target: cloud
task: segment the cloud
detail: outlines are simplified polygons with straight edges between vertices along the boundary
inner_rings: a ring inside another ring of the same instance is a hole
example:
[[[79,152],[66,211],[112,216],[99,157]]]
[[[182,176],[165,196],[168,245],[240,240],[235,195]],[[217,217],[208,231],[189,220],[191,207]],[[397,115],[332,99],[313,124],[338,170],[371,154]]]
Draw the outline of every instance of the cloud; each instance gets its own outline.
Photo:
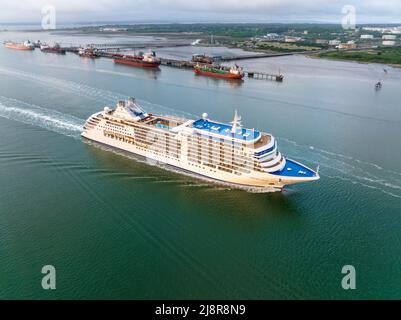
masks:
[[[305,0],[301,1],[297,0],[200,0],[196,1],[186,0],[18,0],[1,0],[0,22],[36,22],[41,20],[41,8],[47,4],[55,5],[58,21],[73,22],[90,20],[88,21],[134,21],[139,19],[158,20],[166,19],[179,21],[195,19],[212,20],[242,20],[263,19],[277,21],[283,20],[288,21],[329,21],[334,22],[341,21],[341,7],[350,4],[356,7],[358,17],[360,21],[379,19],[383,22],[388,21],[401,20],[401,0],[395,0]]]

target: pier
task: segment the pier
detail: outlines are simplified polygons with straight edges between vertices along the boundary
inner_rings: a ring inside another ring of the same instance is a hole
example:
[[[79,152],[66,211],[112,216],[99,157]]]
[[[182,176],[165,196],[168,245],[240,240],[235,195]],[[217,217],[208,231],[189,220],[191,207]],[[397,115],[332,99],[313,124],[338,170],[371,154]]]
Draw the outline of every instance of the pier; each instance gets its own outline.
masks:
[[[114,43],[104,44],[90,44],[85,47],[95,48],[97,51],[112,52],[130,51],[135,50],[151,48],[166,48],[179,47],[190,46],[190,44],[186,42],[182,42],[170,43],[172,42],[165,43],[161,42],[139,43],[124,43],[118,44]]]
[[[220,61],[226,61],[245,60],[251,59],[270,58],[286,56],[290,56],[295,54],[293,53],[269,53],[263,54],[265,53],[259,54],[255,53],[255,54],[244,55],[238,56],[228,56],[219,58]]]
[[[151,48],[160,48],[183,47],[188,46],[191,44],[180,41],[182,42],[170,43],[153,43],[155,42],[147,43],[125,43],[91,44],[85,45],[67,44],[63,44],[62,47],[65,51],[77,54],[80,48],[90,48],[95,50],[97,56],[104,58],[114,59],[113,55],[120,52]],[[280,53],[258,54],[253,54],[238,56],[229,56],[215,57],[215,62],[217,63],[249,59],[269,58],[292,55],[295,53]],[[279,82],[283,81],[284,77],[280,72],[277,74],[270,74],[254,70],[250,71],[245,70],[244,73],[247,78],[261,80],[267,80]],[[187,60],[179,60],[175,59],[161,58],[161,65],[171,67],[187,69],[192,69],[199,63]]]
[[[259,72],[249,71],[245,71],[245,75],[249,78],[257,79],[262,80],[268,80],[280,82],[283,82],[284,78],[284,77],[281,73],[277,74],[271,74]]]

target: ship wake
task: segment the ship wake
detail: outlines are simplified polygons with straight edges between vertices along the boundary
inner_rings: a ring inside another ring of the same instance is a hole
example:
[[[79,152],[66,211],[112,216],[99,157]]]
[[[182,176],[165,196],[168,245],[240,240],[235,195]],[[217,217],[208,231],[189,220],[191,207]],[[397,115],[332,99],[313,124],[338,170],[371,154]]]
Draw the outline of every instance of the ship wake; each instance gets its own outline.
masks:
[[[0,97],[0,117],[38,127],[67,136],[79,139],[84,124],[84,120],[52,110],[21,101],[1,96]]]
[[[71,93],[78,96],[95,101],[99,104],[113,106],[119,100],[127,100],[129,96],[116,92],[98,88],[87,85],[88,84],[58,78],[46,75],[36,74],[31,73],[16,69],[10,68],[0,67],[0,74],[4,74],[15,78],[33,82],[42,85],[46,87],[50,87],[59,91]],[[149,112],[167,116],[174,116],[184,118],[196,118],[198,116],[191,113],[162,105],[151,103],[145,100],[137,99],[138,102]]]
[[[356,185],[366,188],[379,191],[389,196],[396,198],[401,198],[401,173],[397,171],[384,168],[380,165],[375,163],[366,161],[347,155],[311,146],[303,145],[287,138],[277,137],[283,149],[289,149],[288,154],[294,157],[294,159],[310,163],[321,168],[321,177],[334,180],[338,180]]]

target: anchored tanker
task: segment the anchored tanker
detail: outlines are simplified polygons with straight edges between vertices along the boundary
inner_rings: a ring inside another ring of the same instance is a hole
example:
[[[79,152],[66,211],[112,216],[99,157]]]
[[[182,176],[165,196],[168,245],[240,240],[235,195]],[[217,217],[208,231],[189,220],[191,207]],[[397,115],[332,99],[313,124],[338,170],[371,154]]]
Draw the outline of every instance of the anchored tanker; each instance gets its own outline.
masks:
[[[22,43],[16,43],[9,41],[4,43],[4,46],[9,49],[12,49],[24,51],[31,51],[35,49],[35,47],[30,41],[26,41]]]
[[[156,56],[156,52],[152,51],[151,52],[137,56],[124,55],[116,54],[114,56],[114,62],[117,64],[122,64],[135,67],[146,68],[158,68],[161,64],[161,59],[157,57]]]
[[[194,68],[195,73],[199,75],[201,75],[218,78],[229,79],[235,79],[239,80],[243,78],[244,77],[244,73],[242,68],[236,65],[232,68],[222,67],[206,66],[202,66],[198,64]]]
[[[115,108],[106,107],[103,111],[93,115],[86,121],[82,137],[157,161],[206,177],[222,182],[243,186],[260,187],[274,189],[278,191],[287,185],[318,180],[319,176],[318,172],[285,157],[279,152],[277,142],[272,135],[252,129],[242,128],[241,119],[236,113],[234,119],[230,124],[226,124],[210,120],[207,114],[203,114],[202,118],[197,120],[185,120],[167,116],[160,116],[147,113],[131,97],[128,102],[120,101]]]

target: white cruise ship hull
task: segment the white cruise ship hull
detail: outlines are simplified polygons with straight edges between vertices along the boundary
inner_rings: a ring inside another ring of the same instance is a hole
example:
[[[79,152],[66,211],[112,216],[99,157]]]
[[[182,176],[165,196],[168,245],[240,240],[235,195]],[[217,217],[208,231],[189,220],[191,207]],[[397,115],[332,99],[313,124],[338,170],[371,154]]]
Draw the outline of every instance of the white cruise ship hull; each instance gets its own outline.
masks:
[[[103,112],[92,115],[86,123],[81,137],[161,163],[204,177],[233,185],[280,190],[287,185],[318,180],[318,173],[297,162],[285,158],[278,150],[277,142],[272,135],[251,129],[241,128],[240,117],[236,114],[232,126],[222,123],[209,120],[205,113],[201,119],[196,121],[149,114],[136,104],[135,100],[131,98],[126,105],[124,101],[119,102],[115,109],[105,108]]]
[[[201,178],[204,177],[219,182],[227,183],[244,187],[256,187],[260,188],[273,189],[280,192],[286,185],[289,185],[317,180],[317,178],[301,178],[297,177],[291,178],[284,178],[270,174],[265,173],[253,172],[249,175],[244,174],[240,176],[224,172],[199,165],[197,166],[186,161],[179,160],[172,158],[160,153],[150,151],[146,151],[124,141],[121,141],[107,137],[93,130],[82,133],[82,137],[92,141],[134,154],[141,156],[147,159],[159,162],[193,173]]]

